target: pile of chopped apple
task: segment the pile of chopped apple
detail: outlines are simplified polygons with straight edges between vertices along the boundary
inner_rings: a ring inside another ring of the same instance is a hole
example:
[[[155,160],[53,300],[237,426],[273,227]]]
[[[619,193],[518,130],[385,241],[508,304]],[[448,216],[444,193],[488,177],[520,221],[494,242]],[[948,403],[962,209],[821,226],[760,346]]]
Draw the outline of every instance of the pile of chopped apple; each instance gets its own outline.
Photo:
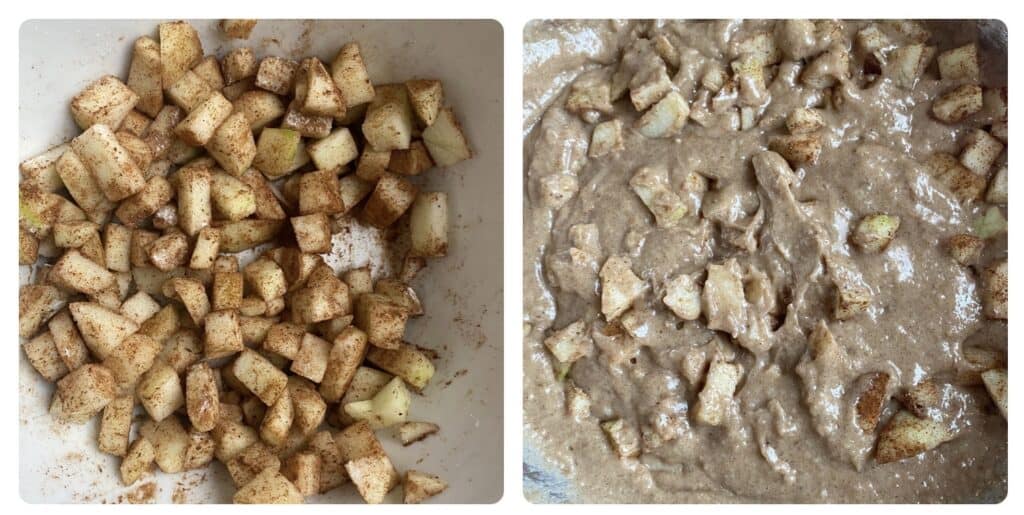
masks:
[[[71,100],[71,113],[82,134],[21,164],[19,263],[35,266],[34,281],[20,288],[19,331],[28,361],[44,379],[57,383],[49,412],[58,420],[81,424],[100,414],[99,449],[121,458],[121,479],[130,486],[156,468],[172,474],[222,462],[236,486],[236,503],[300,502],[351,481],[367,503],[379,503],[401,481],[406,502],[418,502],[444,491],[446,483],[436,476],[409,469],[402,479],[374,432],[392,427],[407,446],[439,431],[437,424],[411,419],[412,391],[423,392],[435,372],[431,354],[405,340],[407,320],[424,312],[411,282],[429,258],[445,257],[448,249],[448,206],[445,192],[420,191],[415,176],[468,159],[472,154],[453,109],[446,107],[440,80],[374,85],[355,42],[345,44],[331,63],[257,55],[252,48],[237,48],[220,57],[205,54],[197,31],[185,21],[159,25],[159,38],[136,39],[127,79],[103,75]],[[401,272],[390,278],[366,266],[337,274],[323,257],[346,238],[335,229],[350,222],[408,234],[409,248]],[[246,39],[255,20],[224,20],[220,26],[228,37]]]

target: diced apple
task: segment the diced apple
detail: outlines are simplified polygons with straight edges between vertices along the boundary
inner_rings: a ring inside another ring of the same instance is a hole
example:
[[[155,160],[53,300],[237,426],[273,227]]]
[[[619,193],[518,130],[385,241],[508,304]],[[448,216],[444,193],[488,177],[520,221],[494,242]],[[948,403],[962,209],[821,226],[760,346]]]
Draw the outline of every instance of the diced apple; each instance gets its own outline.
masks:
[[[346,100],[321,61],[315,58],[307,58],[300,65],[300,71],[301,77],[297,78],[295,97],[302,111],[311,115],[344,118],[347,108]]]
[[[683,97],[678,92],[670,91],[636,122],[636,128],[644,136],[650,138],[664,138],[673,136],[679,132],[685,124],[689,114],[689,107]]]
[[[554,332],[544,340],[544,344],[560,364],[570,364],[590,353],[593,345],[588,326],[583,320],[578,320]]]
[[[245,387],[267,405],[272,405],[285,390],[287,383],[287,375],[262,356],[251,350],[247,349],[242,351],[236,359],[233,366],[234,374]]]
[[[294,99],[289,105],[281,122],[281,128],[294,130],[300,133],[303,137],[319,139],[329,136],[333,123],[333,118],[330,116],[326,116],[310,114],[302,111],[300,103]],[[302,73],[301,69],[298,74]]]
[[[937,59],[940,76],[943,80],[947,80],[954,81],[958,80],[977,81],[980,76],[980,70],[976,45],[973,43],[942,52]]]
[[[659,227],[673,227],[687,214],[688,210],[681,197],[669,188],[667,171],[663,169],[657,169],[649,167],[642,167],[634,173],[629,182],[630,186],[655,217],[656,223]]]
[[[234,176],[239,176],[251,166],[257,153],[257,147],[251,131],[249,120],[245,114],[237,112],[230,116],[218,127],[209,141],[206,148],[214,159],[229,173]]]
[[[174,129],[174,134],[186,144],[194,146],[204,146],[213,138],[215,132],[228,118],[232,113],[233,109],[231,102],[218,92],[214,92],[186,116]]]
[[[392,225],[409,208],[415,199],[418,191],[417,187],[407,181],[391,173],[383,175],[379,180],[363,210],[363,218],[374,227],[382,228]]]
[[[451,108],[442,108],[438,113],[433,124],[423,131],[423,141],[429,151],[432,158],[439,167],[448,167],[472,157],[473,153],[470,147],[459,122]]]
[[[771,140],[769,148],[783,156],[793,166],[798,166],[804,164],[812,164],[816,163],[821,153],[823,146],[823,142],[821,136],[817,134],[788,135],[778,136]]]
[[[163,107],[163,93],[161,53],[160,44],[149,37],[144,36],[137,39],[133,46],[132,57],[126,85],[139,96],[136,108],[150,117],[156,117]]]
[[[1003,144],[984,130],[976,129],[967,136],[966,143],[959,157],[960,163],[976,174],[987,178],[990,169],[1005,148]]]
[[[389,458],[383,454],[374,454],[346,462],[345,468],[363,499],[369,504],[378,504],[383,502],[385,495],[397,485],[399,477]]]
[[[144,187],[145,181],[141,171],[126,150],[118,141],[112,130],[106,125],[98,124],[90,127],[70,143],[77,155],[90,171],[108,200],[115,202],[130,196]]]
[[[683,320],[695,320],[701,315],[701,287],[694,282],[692,277],[686,274],[681,274],[666,283],[663,302],[676,316]]]
[[[214,55],[208,55],[192,68],[191,71],[200,77],[210,85],[215,90],[222,90],[225,86],[224,74],[222,72],[220,63]],[[253,73],[255,73],[255,63],[253,66]]]
[[[968,84],[959,87],[941,96],[933,102],[932,112],[936,119],[946,123],[956,123],[981,110],[983,106],[983,93],[981,87],[973,84]]]
[[[191,25],[183,21],[161,23],[159,27],[159,39],[160,59],[162,67],[162,84],[165,89],[171,87],[183,75],[202,59],[203,53],[202,45],[197,32]]]
[[[597,124],[594,129],[588,153],[589,157],[600,157],[619,150],[623,149],[622,130],[622,124],[620,120],[616,119]]]
[[[729,410],[735,401],[733,397],[738,383],[743,372],[742,365],[727,362],[721,359],[714,359],[710,365],[705,380],[705,384],[699,395],[695,413],[696,420],[703,424],[715,426],[722,425]]]
[[[213,87],[205,80],[192,70],[188,71],[170,87],[167,89],[166,94],[170,101],[188,113],[192,112],[210,97],[215,91]]]
[[[424,353],[408,343],[403,343],[396,349],[385,349],[377,347],[370,348],[366,355],[366,360],[383,370],[400,377],[409,385],[418,390],[422,390],[434,375],[435,367]]]
[[[140,98],[136,93],[117,78],[110,75],[106,75],[86,86],[84,90],[74,97],[71,102],[71,108],[72,116],[78,126],[84,130],[95,124],[102,124],[112,128],[118,128],[126,116],[134,109]]]
[[[866,252],[875,253],[883,251],[889,244],[895,236],[900,226],[900,217],[886,214],[874,214],[866,216],[859,222],[851,236],[851,241]]]
[[[876,450],[876,460],[881,464],[890,463],[912,457],[932,449],[943,443],[952,439],[954,435],[943,422],[930,419],[919,418],[907,411],[899,411],[892,418],[888,424],[880,433]]]
[[[405,85],[408,92],[411,105],[424,126],[429,127],[433,124],[443,104],[444,96],[441,82],[437,80],[429,80],[422,79],[406,81]]]
[[[296,486],[277,470],[273,469],[268,469],[261,472],[237,491],[233,497],[233,503],[238,504],[302,504],[304,500],[303,496]]]
[[[221,251],[234,253],[249,249],[273,239],[278,233],[283,225],[281,220],[244,219],[236,222],[227,223],[220,226],[221,234]]]
[[[224,80],[225,84],[232,84],[256,75],[258,68],[258,64],[253,49],[248,47],[242,47],[231,50],[227,53],[222,60],[221,67],[223,68]]]
[[[297,131],[281,128],[266,128],[261,132],[257,148],[257,152],[252,165],[270,179],[276,179],[294,171],[310,160],[301,139],[301,135]]]
[[[341,91],[348,107],[364,104],[373,101],[375,92],[363,61],[358,43],[352,42],[343,45],[331,65],[331,74],[335,84]]]
[[[639,297],[644,289],[645,283],[632,272],[630,258],[623,256],[612,256],[607,259],[599,274],[601,281],[601,310],[608,322],[617,318],[632,306],[633,301]]]
[[[179,169],[177,194],[178,200],[179,226],[188,236],[194,236],[203,228],[209,226],[212,218],[211,193],[211,175],[208,169],[199,167]]]

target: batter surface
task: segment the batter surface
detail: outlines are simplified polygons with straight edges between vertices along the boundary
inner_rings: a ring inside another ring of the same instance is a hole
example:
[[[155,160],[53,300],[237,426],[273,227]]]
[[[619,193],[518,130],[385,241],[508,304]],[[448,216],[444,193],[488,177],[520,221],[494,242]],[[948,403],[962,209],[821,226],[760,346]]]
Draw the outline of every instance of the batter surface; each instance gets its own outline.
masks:
[[[991,275],[1007,257],[1006,233],[998,224],[1007,206],[995,191],[1007,153],[978,165],[963,155],[981,131],[1005,138],[1006,53],[992,38],[994,27],[975,22],[759,21],[534,22],[525,29],[524,211],[525,419],[528,447],[570,482],[569,501],[591,502],[994,502],[1007,495],[1007,424],[978,374],[990,368],[1005,369],[1007,327]],[[983,89],[984,105],[954,121],[935,103],[965,84]],[[939,65],[941,53],[973,43],[981,69],[975,77]],[[922,424],[943,434],[937,444],[909,450],[900,423]],[[974,235],[983,248],[960,262],[951,257],[951,239],[960,234]],[[895,233],[866,241],[860,223],[882,214]],[[541,501],[549,492],[532,491],[528,495]]]

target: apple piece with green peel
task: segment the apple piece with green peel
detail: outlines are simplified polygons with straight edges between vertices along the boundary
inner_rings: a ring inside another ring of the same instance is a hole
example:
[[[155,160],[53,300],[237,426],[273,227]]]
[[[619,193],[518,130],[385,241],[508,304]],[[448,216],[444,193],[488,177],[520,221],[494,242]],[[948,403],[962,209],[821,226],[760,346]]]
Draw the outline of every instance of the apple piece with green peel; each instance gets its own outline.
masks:
[[[60,203],[58,195],[24,187],[20,187],[19,192],[19,223],[21,228],[33,235],[41,237],[49,234],[56,221]]]
[[[219,226],[221,233],[221,251],[231,253],[240,252],[270,241],[276,237],[283,225],[283,220],[244,219],[234,222],[230,222]]]
[[[357,401],[344,405],[345,413],[356,420],[365,420],[372,429],[381,429],[405,422],[411,401],[410,395],[401,378],[395,377],[369,400]]]
[[[300,133],[294,130],[278,128],[263,128],[257,146],[257,151],[252,165],[270,179],[277,179],[292,172],[301,167],[308,158]]]
[[[370,399],[388,383],[393,378],[391,374],[366,366],[358,366],[351,376],[343,395],[340,399],[340,405],[343,406],[351,403]],[[337,393],[337,388],[332,392],[326,391],[322,383],[320,389],[324,396],[325,400],[329,400],[327,393],[332,394],[330,398],[334,398]],[[354,362],[356,357],[365,358],[365,342],[363,352],[352,357]],[[343,419],[344,423],[354,422],[350,419]]]
[[[990,206],[986,211],[983,216],[974,221],[974,232],[979,238],[988,239],[1003,233],[1007,231],[1007,221],[999,207],[995,206]]]
[[[400,377],[414,389],[421,390],[429,383],[435,372],[435,368],[426,354],[410,344],[404,342],[396,349],[385,349],[377,347],[371,347],[367,353],[366,359],[374,365],[387,372]]]
[[[875,253],[883,251],[893,239],[900,226],[900,217],[886,214],[872,214],[864,217],[858,224],[851,236],[851,241],[859,247],[863,252]]]
[[[448,209],[447,194],[443,192],[419,192],[410,209],[410,223],[411,255],[425,257],[440,257],[447,254],[449,242],[448,233]]]

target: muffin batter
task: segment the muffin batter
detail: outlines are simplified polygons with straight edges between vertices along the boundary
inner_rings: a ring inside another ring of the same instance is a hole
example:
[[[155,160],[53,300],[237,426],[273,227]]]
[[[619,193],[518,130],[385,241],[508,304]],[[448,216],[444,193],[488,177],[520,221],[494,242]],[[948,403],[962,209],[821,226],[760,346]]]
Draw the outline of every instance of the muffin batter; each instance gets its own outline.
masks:
[[[974,22],[789,21],[531,22],[525,33],[524,207],[525,420],[528,445],[571,483],[569,501],[592,502],[994,502],[1007,495],[1006,423],[978,373],[1006,367],[1005,274],[1005,197],[998,192],[1005,175],[1006,45],[990,39],[1001,28]],[[911,450],[899,428],[904,422],[942,432],[937,444]],[[942,53],[973,43],[980,67],[974,75]],[[979,85],[983,104],[958,110],[954,89]],[[976,242],[969,256],[953,259],[960,241]]]

